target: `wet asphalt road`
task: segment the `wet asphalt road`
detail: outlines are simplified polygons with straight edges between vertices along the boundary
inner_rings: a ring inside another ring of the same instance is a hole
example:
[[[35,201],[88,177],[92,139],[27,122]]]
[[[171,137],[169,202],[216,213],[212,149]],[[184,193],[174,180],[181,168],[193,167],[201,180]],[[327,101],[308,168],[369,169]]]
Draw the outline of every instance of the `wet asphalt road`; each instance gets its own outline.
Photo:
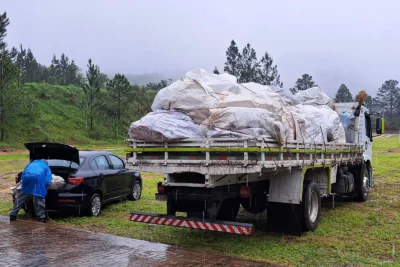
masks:
[[[99,266],[115,267],[120,266],[277,266],[269,264],[227,257],[216,254],[188,250],[162,244],[98,233],[69,227],[18,220],[10,223],[8,217],[0,216],[0,266]]]

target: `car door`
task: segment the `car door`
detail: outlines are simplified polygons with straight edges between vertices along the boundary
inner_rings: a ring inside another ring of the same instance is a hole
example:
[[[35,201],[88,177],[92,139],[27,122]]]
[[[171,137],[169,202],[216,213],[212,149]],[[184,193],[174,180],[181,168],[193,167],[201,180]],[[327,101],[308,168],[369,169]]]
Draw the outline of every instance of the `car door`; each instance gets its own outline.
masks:
[[[112,169],[105,155],[100,155],[95,157],[91,160],[90,165],[93,170],[99,178],[100,180],[100,185],[103,191],[104,199],[105,200],[116,197],[118,188],[117,180],[115,177],[115,170]]]
[[[130,194],[132,186],[132,174],[126,171],[124,163],[120,158],[114,155],[108,155],[109,158],[112,165],[112,168],[117,171],[116,172],[115,176],[117,180],[118,186],[118,195],[126,195]]]

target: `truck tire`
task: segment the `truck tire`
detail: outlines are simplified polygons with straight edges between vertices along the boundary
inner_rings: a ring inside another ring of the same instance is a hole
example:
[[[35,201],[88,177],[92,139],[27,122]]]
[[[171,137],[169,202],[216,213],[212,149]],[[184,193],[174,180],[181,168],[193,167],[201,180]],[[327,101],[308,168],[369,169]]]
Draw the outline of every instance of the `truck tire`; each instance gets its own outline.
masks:
[[[217,218],[216,217],[217,220],[228,221],[232,221],[236,219],[239,210],[240,204],[240,200],[238,199],[225,199],[220,207],[218,211]]]
[[[358,176],[356,187],[356,200],[359,202],[365,202],[368,200],[369,186],[369,171],[370,165],[364,164],[363,163],[362,170],[362,174],[359,178]]]
[[[241,203],[244,209],[248,212],[253,214],[257,214],[264,211],[267,207],[267,199],[265,194],[259,194],[255,195],[251,195],[249,198],[245,199],[241,199]]]
[[[303,188],[303,199],[302,203],[303,207],[303,212],[305,231],[314,231],[317,227],[319,223],[319,219],[321,211],[321,199],[319,189],[317,184],[313,181],[309,181],[305,180]]]

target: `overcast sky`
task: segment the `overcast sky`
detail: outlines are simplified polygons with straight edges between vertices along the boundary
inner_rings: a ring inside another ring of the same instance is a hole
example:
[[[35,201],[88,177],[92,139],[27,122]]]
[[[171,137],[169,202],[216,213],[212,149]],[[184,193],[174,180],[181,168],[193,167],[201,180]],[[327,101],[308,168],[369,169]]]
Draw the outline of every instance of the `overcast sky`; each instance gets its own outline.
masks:
[[[373,95],[386,79],[400,79],[400,21],[399,17],[400,1],[394,0],[370,1],[366,0],[328,1],[315,0],[247,1],[183,1],[134,1],[68,0],[30,1],[0,0],[0,12],[7,11],[11,22],[6,39],[10,47],[21,44],[30,48],[40,63],[49,65],[53,54],[59,55],[63,52],[84,69],[90,57],[106,73],[117,72],[135,74],[154,72],[184,72],[194,68],[203,68],[211,71],[216,66],[222,71],[225,60],[225,52],[233,38],[241,49],[248,41],[255,49],[260,59],[262,52],[267,51],[273,56],[285,87],[292,87],[298,77],[308,72],[322,89],[333,95],[341,83],[345,83],[354,94],[363,88]]]

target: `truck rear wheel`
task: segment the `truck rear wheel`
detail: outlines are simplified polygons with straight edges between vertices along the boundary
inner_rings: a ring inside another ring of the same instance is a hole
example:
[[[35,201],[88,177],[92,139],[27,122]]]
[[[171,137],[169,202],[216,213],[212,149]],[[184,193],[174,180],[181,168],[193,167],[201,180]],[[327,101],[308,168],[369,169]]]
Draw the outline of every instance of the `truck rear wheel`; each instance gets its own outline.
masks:
[[[302,203],[303,207],[303,211],[305,230],[308,231],[314,231],[317,227],[319,223],[320,212],[321,208],[321,199],[318,186],[314,181],[305,181],[303,189],[303,199]]]
[[[240,200],[238,199],[225,199],[221,205],[218,212],[217,216],[217,220],[230,221],[232,221],[236,219],[239,210],[240,204]]]
[[[356,190],[356,197],[357,201],[362,202],[366,202],[368,199],[369,187],[369,169],[370,169],[369,165],[365,164],[364,164],[362,168],[362,175],[357,179]]]

